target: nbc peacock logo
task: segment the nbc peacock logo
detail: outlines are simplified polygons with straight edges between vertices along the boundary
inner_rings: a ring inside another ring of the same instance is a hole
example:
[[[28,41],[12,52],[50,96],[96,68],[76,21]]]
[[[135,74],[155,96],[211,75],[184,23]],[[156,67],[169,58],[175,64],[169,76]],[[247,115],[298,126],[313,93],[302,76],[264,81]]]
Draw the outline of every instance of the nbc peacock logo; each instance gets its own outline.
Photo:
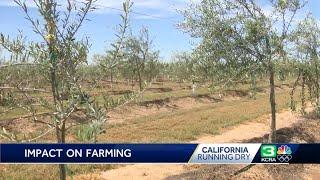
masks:
[[[280,145],[282,146],[278,147],[277,154],[277,159],[281,162],[287,163],[292,159],[292,155],[291,155],[292,153],[291,148],[287,145]]]

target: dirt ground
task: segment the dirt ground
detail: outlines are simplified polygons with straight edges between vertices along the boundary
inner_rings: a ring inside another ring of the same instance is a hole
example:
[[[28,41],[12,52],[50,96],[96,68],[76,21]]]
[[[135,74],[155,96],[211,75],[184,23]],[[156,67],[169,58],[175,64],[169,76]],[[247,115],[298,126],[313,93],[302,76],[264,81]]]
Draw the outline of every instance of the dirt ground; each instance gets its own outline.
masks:
[[[237,175],[232,175],[245,166],[237,165],[223,165],[213,166],[207,165],[193,166],[189,166],[188,170],[181,174],[168,177],[164,179],[313,179],[315,180],[320,179],[320,165],[315,165],[309,164],[305,165],[299,164],[293,165],[258,165],[254,166],[247,171]],[[320,134],[319,130],[320,122],[318,119],[313,119],[309,117],[303,117],[303,119],[295,124],[291,127],[286,127],[282,128],[277,131],[278,136],[277,137],[279,142],[288,143],[316,143],[320,142]],[[247,142],[256,143],[261,142],[267,139],[268,133],[260,137],[252,138],[242,141]]]
[[[139,117],[148,116],[163,112],[168,112],[178,110],[176,109],[183,110],[190,109],[203,106],[210,104],[215,103],[222,101],[230,101],[240,99],[240,97],[230,95],[226,96],[222,99],[216,95],[206,95],[208,96],[193,98],[194,97],[172,98],[167,98],[155,101],[149,102],[145,102],[142,104],[130,104],[130,106],[126,106],[115,110],[108,113],[109,118],[108,119],[108,123],[114,124],[126,122]]]
[[[290,179],[320,179],[320,166],[312,165],[291,165],[287,166],[283,165],[259,165],[255,166],[246,172],[236,176],[232,176],[235,172],[243,167],[243,165],[147,165],[142,164],[138,165],[129,165],[99,173],[94,174],[77,176],[76,179],[123,179],[127,180],[136,179],[263,179],[267,178],[272,179],[282,179],[286,177]],[[290,111],[284,111],[277,114],[278,141],[281,142],[311,143],[320,141],[320,133],[317,128],[320,126],[320,121],[305,117],[299,115]],[[219,135],[205,135],[192,142],[195,143],[215,143],[248,142],[266,142],[269,129],[268,123],[264,123],[268,117],[264,116],[257,121],[241,124]],[[311,111],[310,107],[308,110]]]
[[[320,166],[309,165],[271,166],[258,165],[243,173],[237,176],[231,175],[244,166],[238,165],[172,165],[143,165],[136,165],[118,166],[114,169],[106,171],[80,175],[72,178],[77,179],[248,179],[263,179],[267,178],[272,179],[282,179],[281,177],[288,177],[291,179],[320,179]],[[242,95],[229,93],[222,98],[217,96],[207,96],[195,98],[189,97],[179,98],[171,99],[173,98],[164,99],[158,102],[153,102],[141,104],[134,104],[109,113],[108,123],[113,124],[128,122],[136,118],[144,116],[148,116],[159,113],[187,109],[191,109],[197,107],[203,107],[209,104],[218,103],[221,101],[232,101],[241,99]],[[202,135],[189,143],[220,143],[243,142],[266,142],[268,131],[269,133],[269,116],[267,115],[228,128],[218,135],[212,135],[206,134]],[[320,142],[320,135],[317,129],[320,125],[319,121],[300,116],[298,113],[293,113],[287,109],[277,114],[277,125],[279,142],[298,142],[302,143],[311,142]],[[0,125],[14,130],[18,129],[22,131],[26,129],[32,133],[41,127],[37,126],[27,127],[20,122],[28,119],[18,119],[10,122],[3,122]],[[309,112],[313,109],[307,108]]]

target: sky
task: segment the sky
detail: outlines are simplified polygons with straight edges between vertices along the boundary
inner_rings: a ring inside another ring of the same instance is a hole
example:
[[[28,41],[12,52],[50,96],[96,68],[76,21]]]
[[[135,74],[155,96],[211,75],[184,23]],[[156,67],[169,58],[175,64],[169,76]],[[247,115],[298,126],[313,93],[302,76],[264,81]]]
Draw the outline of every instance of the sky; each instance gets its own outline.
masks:
[[[160,57],[165,61],[169,61],[172,55],[176,52],[187,51],[193,49],[192,40],[189,35],[184,33],[175,26],[182,21],[182,17],[176,10],[185,8],[190,1],[201,1],[199,0],[133,0],[134,5],[132,10],[137,13],[131,14],[130,18],[132,28],[134,33],[138,31],[142,26],[148,27],[154,43],[154,49],[160,50]],[[116,26],[120,23],[120,17],[121,11],[108,8],[109,7],[118,9],[122,9],[122,0],[98,0],[96,4],[99,9],[89,14],[88,19],[91,20],[85,22],[79,32],[78,36],[88,36],[92,45],[90,49],[89,61],[92,61],[92,56],[95,54],[103,54],[105,50],[109,47],[111,42],[115,39],[114,35]],[[0,32],[9,36],[14,37],[18,34],[18,30],[22,30],[27,37],[27,40],[41,40],[32,30],[30,23],[24,18],[25,16],[22,10],[14,4],[13,0],[0,0]],[[309,0],[309,2],[303,11],[301,17],[308,12],[312,12],[320,20],[320,0]],[[26,0],[27,4],[30,8],[31,15],[37,16],[32,0]],[[58,3],[65,4],[66,0],[58,0]],[[260,1],[263,5],[265,0]],[[267,4],[264,9],[268,9]]]

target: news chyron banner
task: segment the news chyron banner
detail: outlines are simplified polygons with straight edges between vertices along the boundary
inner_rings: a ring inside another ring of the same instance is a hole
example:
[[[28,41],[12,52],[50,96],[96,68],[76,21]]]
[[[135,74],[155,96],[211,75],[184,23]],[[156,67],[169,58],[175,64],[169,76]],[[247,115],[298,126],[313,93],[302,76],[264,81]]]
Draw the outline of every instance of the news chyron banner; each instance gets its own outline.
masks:
[[[0,144],[0,163],[5,164],[18,164],[22,163],[33,164],[48,164],[63,163],[67,164],[76,163],[81,163],[85,164],[94,163],[114,164],[137,163],[167,163],[190,164],[242,164],[277,163],[281,164],[296,163],[320,163],[320,144]]]

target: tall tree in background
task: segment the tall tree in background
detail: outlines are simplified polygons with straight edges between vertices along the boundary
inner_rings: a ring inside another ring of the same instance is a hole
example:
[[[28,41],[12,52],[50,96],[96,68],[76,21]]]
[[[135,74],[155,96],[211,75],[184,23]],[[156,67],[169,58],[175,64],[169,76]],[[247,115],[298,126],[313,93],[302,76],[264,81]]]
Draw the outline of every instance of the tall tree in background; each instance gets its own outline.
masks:
[[[285,45],[289,35],[293,28],[293,21],[297,11],[304,6],[304,2],[297,0],[268,0],[271,8],[271,13],[263,10],[258,1],[252,0],[203,0],[198,4],[191,4],[189,9],[182,11],[185,21],[179,25],[184,31],[190,33],[192,37],[201,39],[200,47],[200,52],[212,61],[215,61],[214,65],[222,69],[216,69],[227,73],[233,78],[238,78],[246,72],[251,71],[261,66],[266,69],[269,75],[271,119],[269,141],[276,142],[276,110],[275,87],[275,69],[274,62],[281,58],[285,60]],[[233,74],[239,74],[236,76]]]

